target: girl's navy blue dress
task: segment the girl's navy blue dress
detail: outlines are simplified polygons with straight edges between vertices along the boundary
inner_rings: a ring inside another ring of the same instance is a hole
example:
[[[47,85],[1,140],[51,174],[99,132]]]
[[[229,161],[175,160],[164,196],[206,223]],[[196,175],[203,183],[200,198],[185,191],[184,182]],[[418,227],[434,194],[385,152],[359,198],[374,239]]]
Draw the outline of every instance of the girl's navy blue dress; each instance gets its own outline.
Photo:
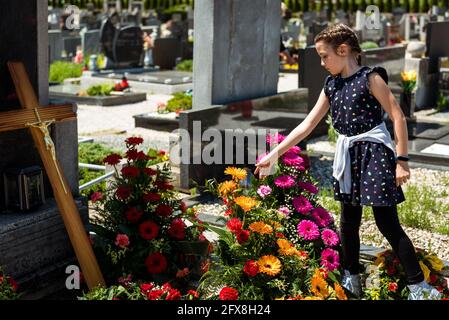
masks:
[[[380,206],[390,206],[400,203],[405,200],[401,187],[396,187],[396,161],[393,151],[383,144],[366,141],[355,142],[355,145],[349,149],[351,162],[351,182],[352,186],[350,194],[341,194],[338,181],[333,177],[334,198],[345,203],[355,205]],[[388,77],[385,69],[378,67],[370,68],[365,66],[349,77],[343,78],[339,75],[334,77],[328,76],[325,82],[324,91],[329,100],[333,126],[338,133],[348,136],[354,136],[370,130],[382,123],[383,112],[379,101],[370,93],[368,75],[373,72],[378,73],[388,84]]]

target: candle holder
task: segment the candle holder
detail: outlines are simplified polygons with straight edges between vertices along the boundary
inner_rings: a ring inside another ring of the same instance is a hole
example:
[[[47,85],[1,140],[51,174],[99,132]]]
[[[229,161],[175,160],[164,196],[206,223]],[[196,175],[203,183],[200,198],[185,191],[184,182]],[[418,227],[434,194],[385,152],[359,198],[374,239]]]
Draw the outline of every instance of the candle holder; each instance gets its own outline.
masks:
[[[45,199],[42,168],[38,166],[29,166],[31,167],[13,168],[9,168],[5,170],[3,174],[4,184],[5,205],[7,209],[17,211],[29,211],[35,209],[45,203]]]

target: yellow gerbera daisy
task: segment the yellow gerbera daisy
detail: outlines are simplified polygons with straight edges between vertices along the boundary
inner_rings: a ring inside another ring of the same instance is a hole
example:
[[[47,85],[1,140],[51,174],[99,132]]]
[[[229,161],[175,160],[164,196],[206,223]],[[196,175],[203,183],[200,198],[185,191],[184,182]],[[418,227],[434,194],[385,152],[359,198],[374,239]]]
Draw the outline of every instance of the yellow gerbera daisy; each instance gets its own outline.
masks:
[[[307,296],[306,298],[305,296],[303,300],[323,300],[323,298],[321,297],[311,296]]]
[[[240,196],[236,198],[235,197],[234,202],[238,205],[246,212],[250,211],[252,208],[258,205],[258,201],[257,201],[250,197],[244,196]]]
[[[225,196],[231,193],[237,188],[237,184],[233,181],[232,180],[228,181],[225,181],[219,185],[218,190],[221,197]]]
[[[247,174],[246,170],[239,168],[233,167],[229,167],[223,172],[226,174],[227,174],[231,175],[233,179],[238,180],[243,180],[246,178]]]
[[[343,288],[336,282],[334,284],[334,288],[336,295],[337,299],[340,300],[346,300],[348,299],[345,293]]]
[[[314,295],[318,297],[326,298],[330,295],[326,281],[323,279],[318,269],[317,269],[311,281],[311,290]]]
[[[269,225],[261,221],[257,221],[250,224],[249,229],[256,233],[258,233],[262,235],[265,234],[271,234],[273,231],[272,227]]]
[[[419,261],[419,264],[424,275],[426,281],[429,282],[430,276],[430,271],[428,267],[421,261]]]
[[[269,222],[276,230],[281,229],[282,229],[282,225],[278,222],[273,220],[270,220]]]
[[[298,250],[288,241],[284,239],[279,239],[278,238],[277,243],[280,248],[278,251],[279,254],[289,256],[296,254],[300,255],[299,254]]]
[[[430,264],[432,268],[436,271],[440,271],[443,269],[444,265],[441,259],[439,259],[436,255],[432,254],[430,255],[428,255],[425,257],[426,259]]]
[[[257,263],[259,267],[259,272],[261,272],[271,276],[276,276],[281,270],[282,266],[280,261],[277,257],[270,255],[265,255],[260,258],[257,262]]]

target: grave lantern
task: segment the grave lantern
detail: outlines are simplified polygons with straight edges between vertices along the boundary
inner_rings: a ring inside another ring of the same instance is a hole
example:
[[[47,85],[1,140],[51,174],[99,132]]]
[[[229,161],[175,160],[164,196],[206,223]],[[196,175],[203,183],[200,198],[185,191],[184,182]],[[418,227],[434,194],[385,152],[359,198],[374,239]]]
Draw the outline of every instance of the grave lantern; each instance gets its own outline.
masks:
[[[37,166],[29,166],[31,167],[17,168],[10,168],[5,170],[3,174],[4,182],[4,186],[5,204],[7,209],[19,211],[28,211],[36,208],[45,202],[43,179],[43,175],[41,167]]]

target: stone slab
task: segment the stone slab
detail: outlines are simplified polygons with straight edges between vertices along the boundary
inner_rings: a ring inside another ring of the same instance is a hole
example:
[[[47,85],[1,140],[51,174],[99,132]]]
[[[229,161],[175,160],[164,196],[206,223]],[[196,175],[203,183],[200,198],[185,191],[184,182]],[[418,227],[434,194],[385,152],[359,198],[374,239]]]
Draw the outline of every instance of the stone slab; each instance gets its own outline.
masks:
[[[21,278],[31,281],[33,273],[36,275],[44,269],[52,265],[67,259],[74,257],[74,252],[54,198],[49,198],[44,205],[37,210],[29,213],[4,213],[0,214],[0,263],[4,268],[5,272],[16,278],[20,282]],[[85,226],[88,222],[88,212],[87,205],[81,197],[75,201]]]
[[[436,143],[440,144],[449,145],[449,134],[437,140]]]
[[[81,89],[82,87],[78,85],[64,84],[63,85],[51,86],[50,89],[50,99],[59,99],[71,102],[88,105],[107,106],[111,106],[127,104],[140,102],[146,100],[146,93],[138,92],[123,93],[122,95],[98,96],[78,96],[77,94]]]
[[[179,117],[173,112],[166,114],[160,114],[156,112],[151,112],[149,113],[141,114],[133,116],[135,123],[135,127],[140,127],[148,129],[168,131],[170,132],[179,128]]]
[[[430,146],[422,150],[421,149],[421,153],[427,153],[440,155],[447,156],[449,157],[449,145],[435,143]]]
[[[420,152],[421,150],[430,146],[435,142],[433,141],[428,139],[424,139],[417,138],[413,139],[410,139],[408,142],[408,147],[410,151]]]
[[[449,125],[444,125],[436,123],[424,122],[419,122],[414,123],[409,123],[408,125],[409,131],[409,135],[419,138],[437,140],[449,134]]]

